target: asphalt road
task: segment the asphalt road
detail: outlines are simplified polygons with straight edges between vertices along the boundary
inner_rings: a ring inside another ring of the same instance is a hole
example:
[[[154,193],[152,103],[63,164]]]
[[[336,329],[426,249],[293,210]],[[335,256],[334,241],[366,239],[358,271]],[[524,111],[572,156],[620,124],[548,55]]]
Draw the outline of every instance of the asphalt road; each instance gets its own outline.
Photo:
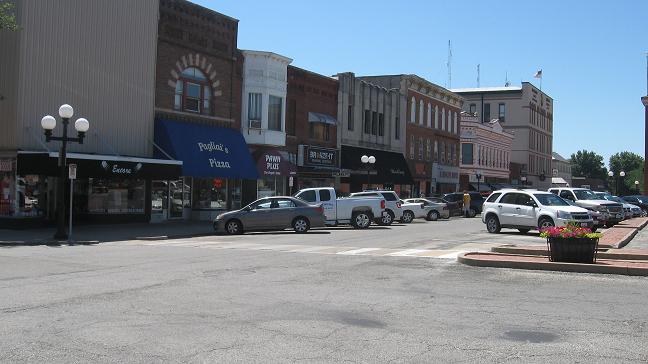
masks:
[[[478,220],[457,220],[357,231],[340,228],[304,236],[290,233],[245,235],[241,237],[205,237],[192,239],[131,241],[75,246],[20,246],[0,248],[0,309],[2,313],[0,362],[314,362],[514,362],[535,363],[558,362],[648,362],[648,279],[637,277],[541,272],[468,267],[441,256],[428,257],[408,253],[387,255],[344,254],[346,247],[408,251],[457,250],[469,244],[492,244],[514,239],[540,239],[516,234],[486,235]]]

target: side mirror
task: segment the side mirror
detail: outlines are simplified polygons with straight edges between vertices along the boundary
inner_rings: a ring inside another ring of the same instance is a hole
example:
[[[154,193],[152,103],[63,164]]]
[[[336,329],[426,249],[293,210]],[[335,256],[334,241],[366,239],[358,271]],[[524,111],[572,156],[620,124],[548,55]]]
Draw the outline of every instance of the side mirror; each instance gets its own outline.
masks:
[[[243,212],[244,211],[248,212],[251,211],[251,207],[249,206],[247,206],[243,208]]]

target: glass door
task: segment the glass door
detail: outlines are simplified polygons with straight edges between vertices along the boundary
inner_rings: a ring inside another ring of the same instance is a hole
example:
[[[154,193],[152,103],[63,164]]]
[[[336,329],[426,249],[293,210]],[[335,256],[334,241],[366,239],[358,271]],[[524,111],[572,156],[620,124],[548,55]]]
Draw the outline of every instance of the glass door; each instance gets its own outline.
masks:
[[[159,219],[163,220],[167,218],[168,210],[168,182],[160,180],[152,180],[151,195],[151,214],[156,216]]]
[[[183,202],[184,197],[183,190],[184,181],[181,179],[177,179],[179,180],[169,181],[169,219],[183,218],[184,200]]]

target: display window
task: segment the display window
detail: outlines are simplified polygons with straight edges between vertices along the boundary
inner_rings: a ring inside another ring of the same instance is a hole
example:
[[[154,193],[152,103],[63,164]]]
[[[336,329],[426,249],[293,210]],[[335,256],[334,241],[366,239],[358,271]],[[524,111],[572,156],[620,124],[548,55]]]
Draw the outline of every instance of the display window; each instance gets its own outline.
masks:
[[[16,206],[14,216],[36,217],[44,216],[47,206],[47,178],[37,175],[26,175],[16,177]]]
[[[227,196],[228,180],[221,178],[193,178],[193,209],[227,209]]]
[[[16,195],[15,188],[15,177],[13,171],[4,171],[0,173],[0,216],[13,216],[15,209],[15,199]]]
[[[138,179],[104,179],[88,178],[88,195],[87,212],[90,214],[133,214],[144,213],[145,195],[145,181]]]
[[[262,198],[266,197],[279,196],[283,195],[284,193],[285,178],[280,176],[267,176],[257,180],[257,198]]]

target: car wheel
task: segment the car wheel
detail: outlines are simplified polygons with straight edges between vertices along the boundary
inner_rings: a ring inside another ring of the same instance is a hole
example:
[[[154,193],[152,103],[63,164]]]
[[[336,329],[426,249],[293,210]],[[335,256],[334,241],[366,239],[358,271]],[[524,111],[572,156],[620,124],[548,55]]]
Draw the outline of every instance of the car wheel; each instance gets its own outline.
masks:
[[[437,221],[439,218],[439,213],[436,211],[430,211],[427,216],[427,220],[430,221]]]
[[[228,234],[233,235],[242,234],[243,231],[241,223],[237,220],[229,220],[225,225],[225,229]]]
[[[640,216],[643,217],[644,217],[648,216],[648,211],[646,209],[642,209],[641,212]]]
[[[392,211],[387,211],[387,213],[382,216],[379,220],[379,224],[383,226],[388,226],[392,224],[394,220],[394,216],[395,217]]]
[[[614,226],[616,224],[612,223],[606,223],[605,226],[606,228],[610,228]]]
[[[490,233],[499,233],[501,230],[501,228],[499,220],[496,215],[495,216],[494,214],[487,217],[486,220],[487,231]]]
[[[540,230],[541,229],[545,229],[550,228],[555,226],[555,225],[554,221],[550,218],[546,217],[544,217],[540,219],[538,225]]]
[[[298,233],[305,233],[310,229],[310,225],[309,220],[303,217],[299,217],[294,220],[292,225],[295,232]]]
[[[364,212],[358,212],[353,214],[352,219],[352,226],[357,229],[364,229],[368,228],[371,222],[371,218],[368,213]]]
[[[471,218],[475,217],[477,213],[475,209],[471,208],[469,208],[468,215]]]
[[[404,210],[401,220],[402,223],[411,223],[414,219],[414,214],[412,211],[406,210],[405,212]]]
[[[523,234],[527,234],[530,230],[531,229],[518,229],[519,232]]]

